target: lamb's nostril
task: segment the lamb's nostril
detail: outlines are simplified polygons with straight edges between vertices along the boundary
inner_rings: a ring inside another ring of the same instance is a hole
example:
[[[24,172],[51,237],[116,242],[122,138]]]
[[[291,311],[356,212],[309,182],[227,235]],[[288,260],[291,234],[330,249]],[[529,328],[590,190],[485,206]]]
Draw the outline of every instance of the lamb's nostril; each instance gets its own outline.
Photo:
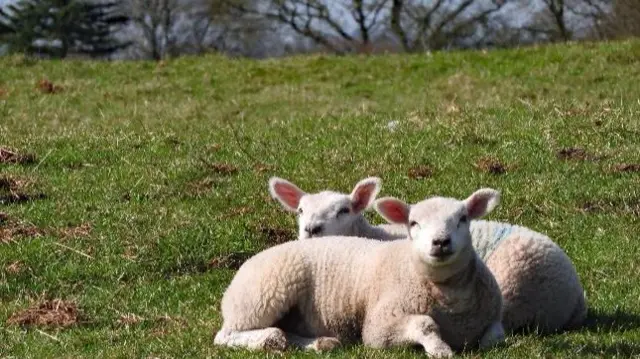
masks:
[[[451,240],[450,237],[449,237],[445,238],[445,239],[441,241],[441,245],[444,247],[449,246],[451,244]]]
[[[315,226],[310,226],[305,228],[305,229],[310,235],[314,235],[319,234],[322,230],[322,225],[317,225]]]
[[[314,235],[320,233],[322,230],[322,226],[314,226],[311,230],[311,234]]]

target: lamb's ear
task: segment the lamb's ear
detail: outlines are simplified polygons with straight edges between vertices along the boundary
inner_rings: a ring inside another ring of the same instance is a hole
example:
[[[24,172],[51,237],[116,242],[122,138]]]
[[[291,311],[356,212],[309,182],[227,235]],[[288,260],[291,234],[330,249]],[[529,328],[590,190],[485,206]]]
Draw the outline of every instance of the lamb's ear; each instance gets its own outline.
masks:
[[[471,219],[479,218],[484,216],[493,210],[499,204],[500,200],[500,192],[490,188],[484,188],[475,192],[464,201],[466,205],[468,213],[468,217]]]
[[[306,193],[292,183],[284,179],[276,177],[272,177],[269,181],[269,189],[271,196],[280,202],[285,209],[296,213],[300,200]]]
[[[391,197],[385,197],[375,201],[374,206],[375,210],[386,220],[390,223],[407,225],[409,221],[410,206],[404,202],[398,199]]]
[[[373,203],[377,196],[381,188],[381,179],[376,177],[369,177],[358,182],[355,186],[350,196],[351,197],[352,207],[353,212],[358,213],[363,211],[369,207]]]

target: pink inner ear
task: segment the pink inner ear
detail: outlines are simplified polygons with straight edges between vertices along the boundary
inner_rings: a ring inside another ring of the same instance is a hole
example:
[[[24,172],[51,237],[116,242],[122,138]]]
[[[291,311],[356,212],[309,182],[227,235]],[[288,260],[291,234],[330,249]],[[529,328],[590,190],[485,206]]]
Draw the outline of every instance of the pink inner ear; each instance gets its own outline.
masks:
[[[384,200],[386,201],[381,201],[377,204],[377,208],[380,213],[389,221],[394,223],[407,224],[408,220],[409,213],[408,208],[405,204],[399,201],[393,200]]]
[[[467,205],[468,216],[471,218],[477,218],[483,215],[485,211],[490,198],[481,195],[477,195],[472,197],[468,200]]]
[[[361,212],[366,208],[370,201],[370,199],[374,191],[375,191],[376,185],[372,183],[373,184],[367,184],[359,187],[354,191],[353,198],[353,211],[357,212]]]
[[[296,210],[299,204],[299,202],[304,193],[296,187],[286,183],[276,183],[274,186],[274,190],[280,200],[289,207],[294,210]]]

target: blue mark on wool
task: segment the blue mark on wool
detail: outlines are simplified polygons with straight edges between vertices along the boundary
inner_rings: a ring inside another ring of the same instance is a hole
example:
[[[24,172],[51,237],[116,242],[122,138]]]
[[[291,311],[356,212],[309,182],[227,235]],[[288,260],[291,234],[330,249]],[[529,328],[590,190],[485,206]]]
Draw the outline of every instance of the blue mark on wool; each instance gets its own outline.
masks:
[[[513,232],[513,227],[511,226],[505,226],[503,227],[497,228],[494,232],[493,238],[495,238],[498,242],[500,241],[509,235]]]
[[[494,231],[492,238],[491,245],[488,249],[486,253],[487,253],[487,255],[493,252],[501,241],[506,238],[514,231],[514,227],[512,226],[501,226],[497,228]]]

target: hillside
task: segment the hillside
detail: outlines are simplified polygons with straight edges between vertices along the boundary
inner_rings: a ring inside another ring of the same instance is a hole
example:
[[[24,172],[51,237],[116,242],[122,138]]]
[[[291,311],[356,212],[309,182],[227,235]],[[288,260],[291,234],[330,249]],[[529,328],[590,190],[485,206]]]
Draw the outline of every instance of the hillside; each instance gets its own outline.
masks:
[[[581,331],[542,338],[527,334],[509,337],[506,345],[486,354],[490,357],[640,355],[640,120],[640,41],[602,44],[578,44],[495,51],[351,57],[312,56],[260,61],[211,56],[159,62],[32,62],[15,56],[0,59],[0,238],[0,357],[264,357],[258,353],[220,350],[212,345],[212,333],[220,324],[218,301],[239,262],[256,251],[295,237],[295,219],[268,196],[267,179],[274,174],[289,179],[309,192],[329,188],[347,192],[360,179],[373,174],[384,179],[382,193],[414,202],[433,194],[462,197],[486,185],[503,191],[503,203],[487,218],[520,224],[548,234],[564,248],[578,269],[591,307],[589,324]],[[330,357],[415,358],[414,350],[374,351],[357,346],[334,353]],[[286,357],[316,357],[312,354],[292,351]],[[379,224],[383,220],[372,213],[369,217]]]

